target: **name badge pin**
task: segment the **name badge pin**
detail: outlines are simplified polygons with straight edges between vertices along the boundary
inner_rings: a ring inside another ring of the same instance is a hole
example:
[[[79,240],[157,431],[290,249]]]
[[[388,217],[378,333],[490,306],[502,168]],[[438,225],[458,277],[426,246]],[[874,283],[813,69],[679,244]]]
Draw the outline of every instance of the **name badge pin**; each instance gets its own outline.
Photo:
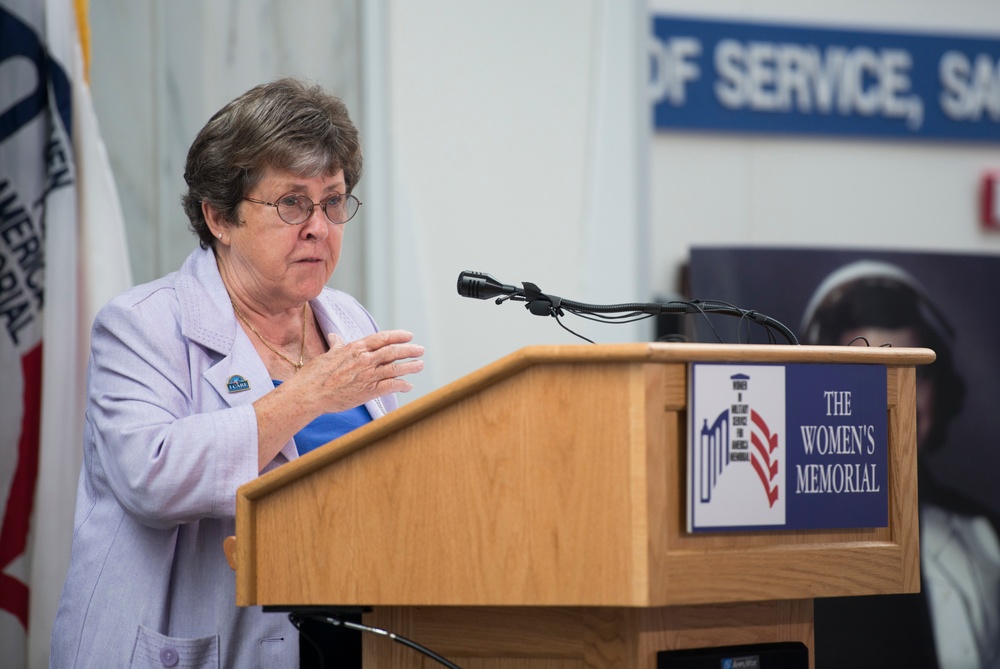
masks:
[[[250,385],[247,379],[241,375],[233,375],[228,379],[226,384],[227,390],[230,394],[246,391],[250,389]]]

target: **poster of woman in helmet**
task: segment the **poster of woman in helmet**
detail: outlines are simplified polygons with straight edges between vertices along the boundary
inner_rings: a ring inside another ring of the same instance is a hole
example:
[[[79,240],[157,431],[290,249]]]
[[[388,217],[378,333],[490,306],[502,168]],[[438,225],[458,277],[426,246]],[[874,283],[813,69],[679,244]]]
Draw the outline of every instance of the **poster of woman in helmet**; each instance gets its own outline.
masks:
[[[793,329],[802,344],[869,346],[928,347],[938,354],[935,363],[917,370],[917,416],[922,588],[920,594],[817,600],[815,610],[816,668],[901,666],[951,669],[1000,667],[1000,488],[996,484],[996,472],[1000,472],[1000,427],[995,419],[996,384],[1000,378],[1000,352],[993,340],[1000,318],[990,307],[993,287],[1000,285],[1000,258],[985,256],[841,250],[736,248],[693,248],[687,276],[689,299],[722,300],[766,314]],[[735,318],[693,318],[684,333],[692,340],[767,343],[767,333]]]

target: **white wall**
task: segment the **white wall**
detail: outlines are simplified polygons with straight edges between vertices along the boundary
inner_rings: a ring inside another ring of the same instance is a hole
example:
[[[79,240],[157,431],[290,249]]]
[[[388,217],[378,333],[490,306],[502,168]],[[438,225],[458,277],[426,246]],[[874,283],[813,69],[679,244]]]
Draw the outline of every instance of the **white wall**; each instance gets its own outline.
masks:
[[[365,70],[366,86],[382,80],[381,94],[367,96],[372,116],[383,120],[387,145],[376,169],[388,170],[374,179],[385,186],[374,193],[370,218],[374,241],[369,247],[369,305],[384,326],[411,328],[427,347],[427,370],[416,379],[415,396],[438,387],[525,345],[541,343],[581,343],[551,319],[529,315],[520,303],[495,304],[458,297],[455,281],[462,270],[486,271],[509,285],[531,280],[547,292],[586,302],[630,302],[647,284],[643,250],[646,216],[646,154],[649,138],[643,50],[647,26],[645,4],[630,0],[511,0],[505,1],[425,0],[419,3],[391,2],[368,14],[369,23],[382,23],[384,43],[368,45],[388,58],[381,70]],[[645,336],[642,327],[594,325],[570,316],[567,325],[599,341],[626,341]],[[372,221],[376,207],[383,218]]]
[[[982,232],[978,220],[978,185],[982,171],[1000,166],[1000,146],[963,143],[742,136],[659,132],[653,140],[651,171],[651,247],[654,286],[663,290],[675,285],[678,268],[692,245],[828,246],[994,253],[1000,251],[1000,235]],[[843,28],[1000,36],[1000,15],[995,2],[984,0],[844,0],[838,2],[746,1],[650,0],[653,12],[732,20],[755,20]]]

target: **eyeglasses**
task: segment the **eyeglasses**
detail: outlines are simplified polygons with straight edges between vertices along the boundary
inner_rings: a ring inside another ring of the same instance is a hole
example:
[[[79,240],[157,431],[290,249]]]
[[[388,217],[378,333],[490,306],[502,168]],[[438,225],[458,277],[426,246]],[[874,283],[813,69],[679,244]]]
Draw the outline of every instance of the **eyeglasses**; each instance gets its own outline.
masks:
[[[359,199],[352,194],[342,195],[335,195],[320,203],[315,203],[308,198],[299,194],[290,193],[279,198],[277,202],[268,202],[247,197],[242,199],[250,202],[276,208],[278,216],[289,225],[300,225],[306,221],[312,216],[315,206],[322,205],[325,214],[329,221],[335,224],[342,224],[354,217],[362,203]]]

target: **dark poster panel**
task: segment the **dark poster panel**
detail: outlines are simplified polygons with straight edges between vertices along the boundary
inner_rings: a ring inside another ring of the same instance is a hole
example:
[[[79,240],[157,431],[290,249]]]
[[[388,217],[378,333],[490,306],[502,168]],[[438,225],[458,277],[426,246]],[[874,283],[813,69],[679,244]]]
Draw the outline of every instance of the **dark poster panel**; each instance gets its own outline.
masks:
[[[690,298],[727,301],[745,309],[754,309],[786,324],[804,343],[844,343],[856,334],[865,334],[880,343],[929,346],[939,352],[939,360],[921,372],[919,384],[929,399],[918,411],[923,594],[915,596],[819,600],[816,610],[817,669],[839,666],[866,667],[899,666],[1000,667],[1000,546],[996,529],[1000,515],[1000,427],[994,417],[997,394],[993,387],[1000,373],[1000,352],[995,342],[1000,316],[993,307],[995,286],[1000,286],[1000,257],[854,250],[737,248],[695,248],[690,255],[689,280]],[[766,332],[735,317],[713,316],[709,318],[691,317],[687,324],[691,340],[766,343]],[[929,646],[936,640],[938,663]],[[835,341],[816,341],[816,335],[832,337]],[[804,318],[814,325],[808,332]]]

